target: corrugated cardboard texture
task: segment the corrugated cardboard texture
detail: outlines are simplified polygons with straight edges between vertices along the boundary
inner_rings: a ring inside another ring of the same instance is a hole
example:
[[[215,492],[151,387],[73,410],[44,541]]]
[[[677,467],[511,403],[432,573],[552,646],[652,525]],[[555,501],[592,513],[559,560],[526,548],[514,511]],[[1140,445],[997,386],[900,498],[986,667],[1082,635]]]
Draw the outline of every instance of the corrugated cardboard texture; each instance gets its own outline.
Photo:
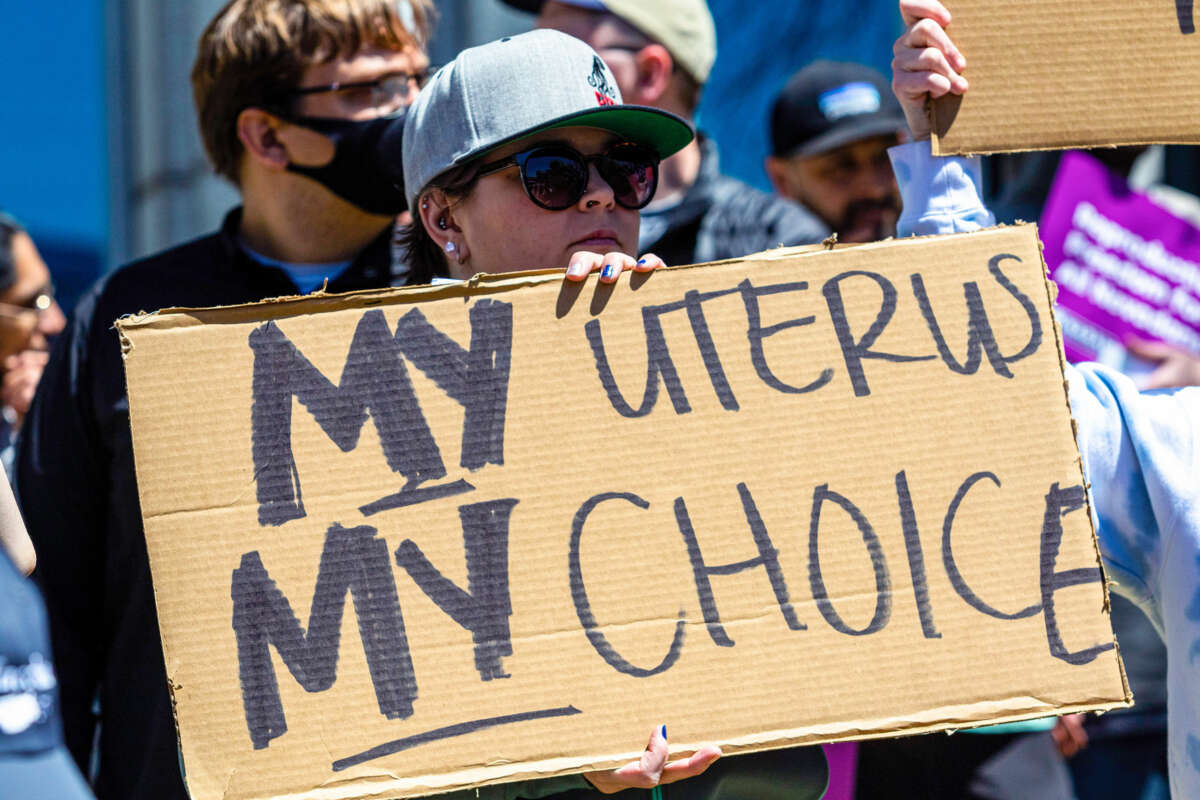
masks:
[[[983,153],[1107,145],[1200,142],[1196,111],[1200,106],[1200,43],[1192,0],[946,0],[953,19],[948,31],[966,58],[970,88],[963,98],[947,97],[933,103],[934,154]]]
[[[414,796],[456,787],[612,766],[638,756],[653,725],[666,724],[677,753],[714,741],[732,751],[955,727],[1126,704],[1127,690],[1112,638],[1036,231],[1029,226],[816,252],[777,251],[745,260],[622,278],[618,287],[564,285],[560,273],[529,273],[452,286],[287,301],[219,310],[163,313],[122,321],[141,503],[188,784],[194,799]]]

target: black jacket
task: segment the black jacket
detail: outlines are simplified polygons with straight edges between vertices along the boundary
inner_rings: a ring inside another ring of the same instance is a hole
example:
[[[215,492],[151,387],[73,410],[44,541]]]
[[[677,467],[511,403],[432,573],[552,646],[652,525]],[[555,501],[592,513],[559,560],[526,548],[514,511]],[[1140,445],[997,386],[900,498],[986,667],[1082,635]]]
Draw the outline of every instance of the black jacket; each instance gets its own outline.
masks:
[[[831,233],[826,225],[804,207],[783,197],[762,192],[738,180],[720,173],[718,153],[714,142],[699,134],[698,141],[702,155],[698,177],[678,204],[658,210],[643,211],[639,247],[640,253],[653,253],[670,265],[699,263],[740,257],[783,245],[790,246],[820,242]]]
[[[17,492],[38,557],[37,572],[49,612],[67,745],[86,775],[95,735],[97,697],[103,718],[99,739],[99,769],[94,786],[99,800],[187,800],[178,769],[178,756],[137,493],[122,359],[113,321],[122,315],[174,306],[200,307],[251,302],[298,292],[283,270],[262,265],[245,254],[236,240],[241,210],[234,210],[218,232],[126,266],[101,279],[79,302],[63,334],[59,336],[22,430],[17,459]],[[390,230],[371,243],[327,289],[336,292],[401,285],[408,281],[408,268],[392,259]]]

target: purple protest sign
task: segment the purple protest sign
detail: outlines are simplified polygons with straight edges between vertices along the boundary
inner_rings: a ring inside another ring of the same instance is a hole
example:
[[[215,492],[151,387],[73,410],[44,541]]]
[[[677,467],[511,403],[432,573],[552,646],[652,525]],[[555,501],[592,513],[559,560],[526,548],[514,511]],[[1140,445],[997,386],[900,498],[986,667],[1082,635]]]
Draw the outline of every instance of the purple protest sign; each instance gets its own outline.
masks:
[[[1089,155],[1069,151],[1063,157],[1039,225],[1049,275],[1059,286],[1058,307],[1067,358],[1071,361],[1097,360],[1128,372],[1142,371],[1127,353],[1124,343],[1131,337],[1163,341],[1200,354],[1200,228],[1168,212],[1145,195],[1134,190]]]

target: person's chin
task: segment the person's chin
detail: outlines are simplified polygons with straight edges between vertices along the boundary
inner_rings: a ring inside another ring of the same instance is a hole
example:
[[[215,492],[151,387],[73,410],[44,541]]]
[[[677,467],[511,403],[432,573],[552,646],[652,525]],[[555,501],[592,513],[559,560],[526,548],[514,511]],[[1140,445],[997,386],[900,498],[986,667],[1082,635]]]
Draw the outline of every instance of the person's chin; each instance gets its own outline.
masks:
[[[877,227],[854,227],[838,231],[838,244],[858,244],[871,242],[877,240]]]
[[[839,231],[839,242],[846,243],[867,243],[882,240],[896,235],[896,229],[897,217],[892,214],[882,218],[878,217],[870,221]]]

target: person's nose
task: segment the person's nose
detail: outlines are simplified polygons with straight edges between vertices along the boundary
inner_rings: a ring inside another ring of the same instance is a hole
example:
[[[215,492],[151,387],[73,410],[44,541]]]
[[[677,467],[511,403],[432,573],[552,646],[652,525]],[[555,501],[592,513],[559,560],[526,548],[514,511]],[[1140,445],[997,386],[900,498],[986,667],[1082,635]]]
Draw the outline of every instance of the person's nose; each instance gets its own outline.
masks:
[[[896,195],[898,191],[894,171],[889,159],[883,159],[876,163],[871,173],[874,185],[877,189],[879,198],[883,198]]]
[[[38,332],[47,337],[55,335],[59,333],[64,329],[66,321],[65,315],[57,302],[52,300],[49,307],[39,313],[36,328]]]
[[[615,193],[609,184],[600,174],[594,163],[589,163],[589,176],[587,186],[578,203],[580,210],[590,210],[596,208],[612,209],[615,205]]]
[[[863,165],[856,172],[851,184],[856,199],[862,199],[879,200],[889,196],[894,179],[889,165],[886,170],[870,165]]]

